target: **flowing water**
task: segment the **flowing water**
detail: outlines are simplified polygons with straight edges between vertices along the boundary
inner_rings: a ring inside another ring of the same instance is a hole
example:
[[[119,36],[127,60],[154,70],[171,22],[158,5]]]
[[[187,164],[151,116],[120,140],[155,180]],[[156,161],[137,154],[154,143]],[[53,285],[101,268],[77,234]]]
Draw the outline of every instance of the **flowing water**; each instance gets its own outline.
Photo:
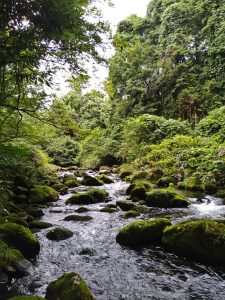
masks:
[[[42,219],[52,223],[56,226],[61,226],[74,231],[73,237],[67,240],[57,242],[48,240],[45,236],[49,229],[41,231],[37,235],[41,243],[41,250],[39,255],[33,263],[33,268],[28,276],[0,283],[0,299],[4,300],[14,295],[21,294],[36,294],[44,297],[48,283],[56,279],[66,272],[78,272],[86,281],[92,290],[97,300],[114,300],[181,299],[205,299],[210,300],[225,299],[225,268],[215,268],[180,258],[158,246],[153,246],[142,249],[129,249],[116,243],[116,235],[120,227],[132,221],[133,219],[126,220],[122,217],[125,213],[121,211],[110,214],[98,211],[106,204],[87,205],[90,210],[87,214],[94,218],[89,222],[66,222],[62,220],[67,216],[74,213],[78,206],[65,205],[65,201],[72,195],[72,189],[71,193],[61,197],[57,204],[44,210],[45,215]],[[187,209],[151,209],[139,218],[146,219],[157,217],[169,217],[173,223],[180,221],[199,218],[225,218],[225,207],[219,199],[208,196],[204,198],[189,198],[192,204]],[[102,186],[109,194],[109,203],[113,204],[117,200],[126,199],[125,191],[128,185],[112,174],[115,183]],[[86,187],[80,187],[73,190],[80,191]]]

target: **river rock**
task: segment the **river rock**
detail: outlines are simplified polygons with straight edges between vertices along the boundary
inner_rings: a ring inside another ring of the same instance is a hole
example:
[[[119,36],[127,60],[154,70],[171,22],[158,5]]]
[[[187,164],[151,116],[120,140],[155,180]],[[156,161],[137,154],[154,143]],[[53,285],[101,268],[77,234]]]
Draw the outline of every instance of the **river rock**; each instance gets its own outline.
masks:
[[[141,199],[144,200],[146,195],[146,188],[142,185],[136,185],[132,190],[130,194],[132,199],[135,198]]]
[[[167,227],[164,231],[162,241],[164,245],[176,253],[181,256],[189,257],[201,261],[208,263],[217,264],[225,264],[225,220],[196,220],[194,221],[189,221],[180,223]]]
[[[116,241],[121,244],[131,246],[137,246],[148,245],[154,243],[160,243],[163,235],[163,231],[167,226],[171,225],[171,223],[168,219],[164,218],[158,218],[160,219],[144,220],[138,220],[131,223],[121,228],[118,234],[117,233]]]
[[[89,211],[89,209],[85,207],[80,207],[74,211],[77,213],[85,213]]]
[[[66,273],[58,279],[49,284],[47,288],[46,299],[49,300],[82,300],[95,300],[95,299],[86,283],[81,277],[79,274],[75,273]]]
[[[28,228],[29,227],[27,222],[25,220],[18,218],[8,215],[10,216],[2,217],[0,219],[0,225],[2,225],[8,223],[12,223],[19,224],[23,226]]]
[[[77,180],[76,178],[65,178],[64,181],[64,185],[65,185],[69,188],[74,188],[79,186],[80,184]]]
[[[32,229],[46,229],[51,227],[54,226],[50,223],[42,221],[33,221],[29,223],[29,228]]]
[[[100,212],[109,213],[113,213],[117,212],[117,209],[108,207],[103,207],[105,208],[100,209]]]
[[[64,221],[68,221],[79,222],[87,222],[92,220],[94,219],[90,216],[84,215],[86,216],[76,215],[68,215],[70,216],[66,216],[64,219]]]
[[[58,200],[59,199],[59,195],[57,191],[52,188],[48,186],[35,185],[31,190],[30,189],[28,201],[31,203],[45,204],[49,202],[54,202]]]
[[[114,181],[109,177],[104,174],[102,174],[97,177],[98,180],[104,182],[102,183],[109,184],[114,183]]]
[[[187,207],[189,204],[185,197],[175,192],[168,189],[156,189],[146,193],[146,197],[145,201],[147,205],[151,207],[168,208],[174,208]]]
[[[128,211],[133,209],[136,208],[136,204],[130,201],[124,200],[120,200],[116,202],[117,206],[118,206],[124,211]]]
[[[140,212],[132,210],[129,210],[124,216],[125,219],[138,217],[139,216],[141,215]]]
[[[0,228],[0,235],[2,240],[9,245],[16,248],[17,249],[26,257],[32,257],[39,253],[40,249],[40,245],[38,239],[33,235],[29,229],[21,225],[13,223],[6,223],[8,224],[1,225]]]
[[[88,192],[72,195],[66,202],[66,204],[71,204],[84,205],[93,204],[104,201],[108,195],[109,194],[105,191],[101,189],[96,188],[92,188]]]
[[[89,186],[99,186],[103,185],[103,182],[94,177],[93,177],[89,175],[85,175],[81,182],[82,185]]]
[[[55,241],[63,240],[67,239],[73,236],[73,232],[65,228],[55,228],[53,229],[47,233],[47,238],[51,240],[57,240]]]

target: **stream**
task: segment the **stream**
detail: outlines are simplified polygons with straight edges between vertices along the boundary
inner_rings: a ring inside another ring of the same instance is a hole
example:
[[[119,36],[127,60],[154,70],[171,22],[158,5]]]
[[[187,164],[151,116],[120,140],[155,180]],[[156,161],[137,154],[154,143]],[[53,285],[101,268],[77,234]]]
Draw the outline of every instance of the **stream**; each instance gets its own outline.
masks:
[[[41,251],[35,260],[28,276],[13,279],[9,282],[0,281],[0,299],[5,300],[14,295],[23,294],[44,296],[48,284],[66,272],[77,272],[86,280],[97,300],[116,300],[183,299],[205,299],[210,300],[225,299],[225,268],[217,268],[208,266],[182,258],[180,258],[158,246],[139,249],[132,249],[119,245],[116,241],[116,235],[120,227],[135,219],[123,219],[124,212],[120,211],[111,214],[98,211],[107,204],[103,203],[86,206],[91,210],[85,214],[94,218],[89,222],[67,222],[62,220],[68,215],[72,215],[79,206],[65,205],[65,201],[71,196],[73,191],[81,191],[88,188],[82,186],[70,190],[70,193],[60,197],[59,201],[51,206],[44,209],[45,216],[41,220],[69,229],[74,233],[73,237],[62,241],[51,241],[46,238],[46,234],[50,229],[42,230],[36,234],[41,244]],[[186,209],[164,209],[150,208],[148,212],[137,218],[147,219],[157,217],[168,217],[174,223],[191,219],[214,218],[225,218],[225,207],[220,199],[209,196],[200,199],[189,197],[192,204]],[[105,189],[109,194],[108,200],[110,204],[115,204],[117,200],[127,199],[125,192],[129,185],[116,175],[111,173],[110,177],[115,181],[111,184],[106,184],[100,188]],[[89,172],[90,175],[96,175],[96,173]]]

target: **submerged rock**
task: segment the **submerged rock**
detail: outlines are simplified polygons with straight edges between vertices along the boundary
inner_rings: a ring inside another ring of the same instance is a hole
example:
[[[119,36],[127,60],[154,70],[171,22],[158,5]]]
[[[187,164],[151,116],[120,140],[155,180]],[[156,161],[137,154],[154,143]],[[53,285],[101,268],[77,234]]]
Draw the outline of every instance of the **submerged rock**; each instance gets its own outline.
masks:
[[[167,226],[171,225],[171,223],[168,219],[164,218],[158,218],[160,219],[144,220],[138,220],[131,223],[127,225],[120,229],[119,233],[117,234],[116,241],[121,244],[131,246],[139,246],[146,245],[154,243],[160,243],[163,235],[163,231]]]
[[[89,209],[85,207],[81,207],[77,209],[74,211],[77,213],[85,213],[89,211]]]
[[[162,241],[164,245],[179,255],[184,257],[188,257],[196,259],[207,263],[216,264],[225,264],[225,220],[196,220],[194,221],[189,221],[180,223],[167,227],[164,231]]]
[[[81,182],[82,185],[89,186],[99,186],[103,185],[103,182],[94,177],[93,177],[89,175],[85,175]]]
[[[58,279],[49,284],[47,288],[46,299],[49,300],[95,300],[95,299],[86,283],[81,277],[79,274],[75,273],[66,273]]]
[[[57,191],[52,188],[48,186],[45,186],[37,185],[33,187],[30,192],[29,195],[28,201],[31,203],[35,203],[44,204],[50,202],[54,202],[58,200],[59,199],[59,195]]]
[[[8,224],[1,225],[0,228],[0,236],[3,241],[9,245],[16,248],[17,249],[22,252],[22,254],[26,257],[32,257],[39,253],[40,249],[40,245],[38,239],[33,235],[29,229],[21,225],[13,223],[6,223]]]
[[[66,216],[64,219],[64,221],[68,221],[79,222],[87,222],[92,220],[94,219],[90,216],[73,215],[68,215],[70,216]]]
[[[168,189],[156,189],[146,193],[146,197],[145,201],[147,205],[151,207],[168,208],[174,208],[187,207],[189,204],[185,197],[175,192]]]
[[[65,228],[55,228],[53,229],[47,233],[47,238],[51,240],[57,240],[55,241],[63,240],[67,239],[73,236],[73,232]]]
[[[120,200],[116,202],[117,206],[118,206],[124,211],[128,211],[133,209],[136,208],[136,204],[130,201],[124,200]]]

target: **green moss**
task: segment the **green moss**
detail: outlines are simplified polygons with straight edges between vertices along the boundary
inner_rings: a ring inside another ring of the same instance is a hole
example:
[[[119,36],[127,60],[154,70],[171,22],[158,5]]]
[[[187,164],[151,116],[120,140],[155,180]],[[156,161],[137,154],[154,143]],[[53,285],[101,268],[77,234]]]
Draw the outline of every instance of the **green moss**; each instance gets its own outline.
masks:
[[[136,185],[132,190],[130,194],[132,199],[133,198],[145,199],[146,189],[143,185]]]
[[[220,198],[225,199],[225,190],[218,190],[216,194],[216,196]]]
[[[81,207],[76,210],[74,211],[77,213],[85,213],[89,211],[89,209],[85,207]]]
[[[202,182],[200,178],[198,177],[200,176],[193,176],[191,177],[186,180],[186,184],[185,187],[187,190],[196,191],[202,191],[204,190]]]
[[[80,300],[93,300],[95,299],[85,281],[81,278],[79,274],[75,273],[66,273],[58,279],[49,284],[47,288],[46,299],[49,300],[75,300],[73,299]]]
[[[61,194],[62,194],[62,195],[67,193],[68,189],[68,186],[62,183],[57,183],[52,186],[52,187]]]
[[[29,229],[28,229],[21,225],[13,223],[6,223],[8,224],[1,225],[0,228],[0,237],[3,241],[21,251],[24,256],[27,257],[31,257],[37,254],[40,250],[40,246],[39,242],[35,236],[33,236]]]
[[[135,246],[139,246],[146,245],[154,243],[160,243],[165,227],[171,225],[170,221],[167,219],[162,218],[160,219],[154,219],[145,221],[143,220],[138,220],[131,223],[121,228],[116,238],[117,242],[124,245]]]
[[[100,212],[109,213],[114,213],[118,211],[114,208],[106,207],[105,207],[101,209]]]
[[[131,171],[124,171],[120,173],[120,177],[121,179],[125,179],[133,174]]]
[[[110,184],[115,182],[109,177],[104,174],[102,174],[100,175],[96,178],[100,181],[104,182],[106,184]]]
[[[177,183],[177,188],[181,190],[184,190],[186,187],[186,183],[182,181],[181,181]]]
[[[147,205],[151,207],[168,208],[183,207],[187,207],[189,204],[185,197],[179,194],[172,190],[168,189],[156,189],[146,193],[146,198],[145,200]]]
[[[91,188],[88,190],[88,194],[95,198],[98,201],[96,202],[101,202],[105,201],[105,200],[108,195],[108,194],[105,190],[96,188]]]
[[[140,212],[132,210],[129,210],[124,216],[124,218],[128,219],[129,218],[134,218],[140,216]]]
[[[44,214],[43,210],[39,208],[30,208],[32,209],[28,209],[27,212],[28,214],[35,218],[39,218],[43,216]]]
[[[150,177],[148,172],[144,171],[138,171],[140,172],[135,172],[131,177],[131,183],[135,183],[136,180],[149,179]]]
[[[28,201],[32,203],[36,203],[43,204],[50,202],[54,202],[58,200],[59,198],[58,192],[52,188],[48,186],[35,185],[31,190],[29,194],[29,198]]]
[[[212,183],[208,182],[210,183],[205,183],[203,186],[203,188],[204,192],[210,195],[215,194],[217,190],[217,187],[215,183]]]
[[[87,193],[79,193],[81,194],[76,194],[70,197],[66,202],[66,204],[83,205],[93,204],[96,203],[96,199],[91,195]]]
[[[87,175],[85,175],[81,182],[82,185],[89,186],[99,186],[103,185],[103,182],[94,177]]]
[[[117,206],[118,206],[124,211],[128,211],[133,209],[133,211],[136,207],[136,204],[130,201],[124,200],[120,200],[116,202]]]
[[[162,241],[164,245],[175,252],[179,255],[193,258],[207,263],[220,264],[225,264],[225,221],[213,220],[197,220],[195,221],[190,221],[176,224],[166,228],[164,232]]]
[[[13,223],[23,225],[23,226],[28,228],[28,223],[22,219],[11,216],[8,216],[0,218],[0,225],[8,223]]]
[[[29,223],[29,228],[32,229],[46,229],[51,227],[54,226],[50,223],[42,221],[33,221]]]
[[[161,178],[157,181],[157,185],[160,187],[169,187],[170,183],[173,183],[173,179],[171,177],[167,176]]]
[[[92,220],[94,219],[90,216],[73,215],[68,215],[70,216],[66,216],[64,219],[64,221],[68,221],[79,222],[87,222]]]
[[[69,188],[74,188],[79,186],[80,184],[77,180],[76,178],[65,178],[64,181],[64,185],[65,185]]]

